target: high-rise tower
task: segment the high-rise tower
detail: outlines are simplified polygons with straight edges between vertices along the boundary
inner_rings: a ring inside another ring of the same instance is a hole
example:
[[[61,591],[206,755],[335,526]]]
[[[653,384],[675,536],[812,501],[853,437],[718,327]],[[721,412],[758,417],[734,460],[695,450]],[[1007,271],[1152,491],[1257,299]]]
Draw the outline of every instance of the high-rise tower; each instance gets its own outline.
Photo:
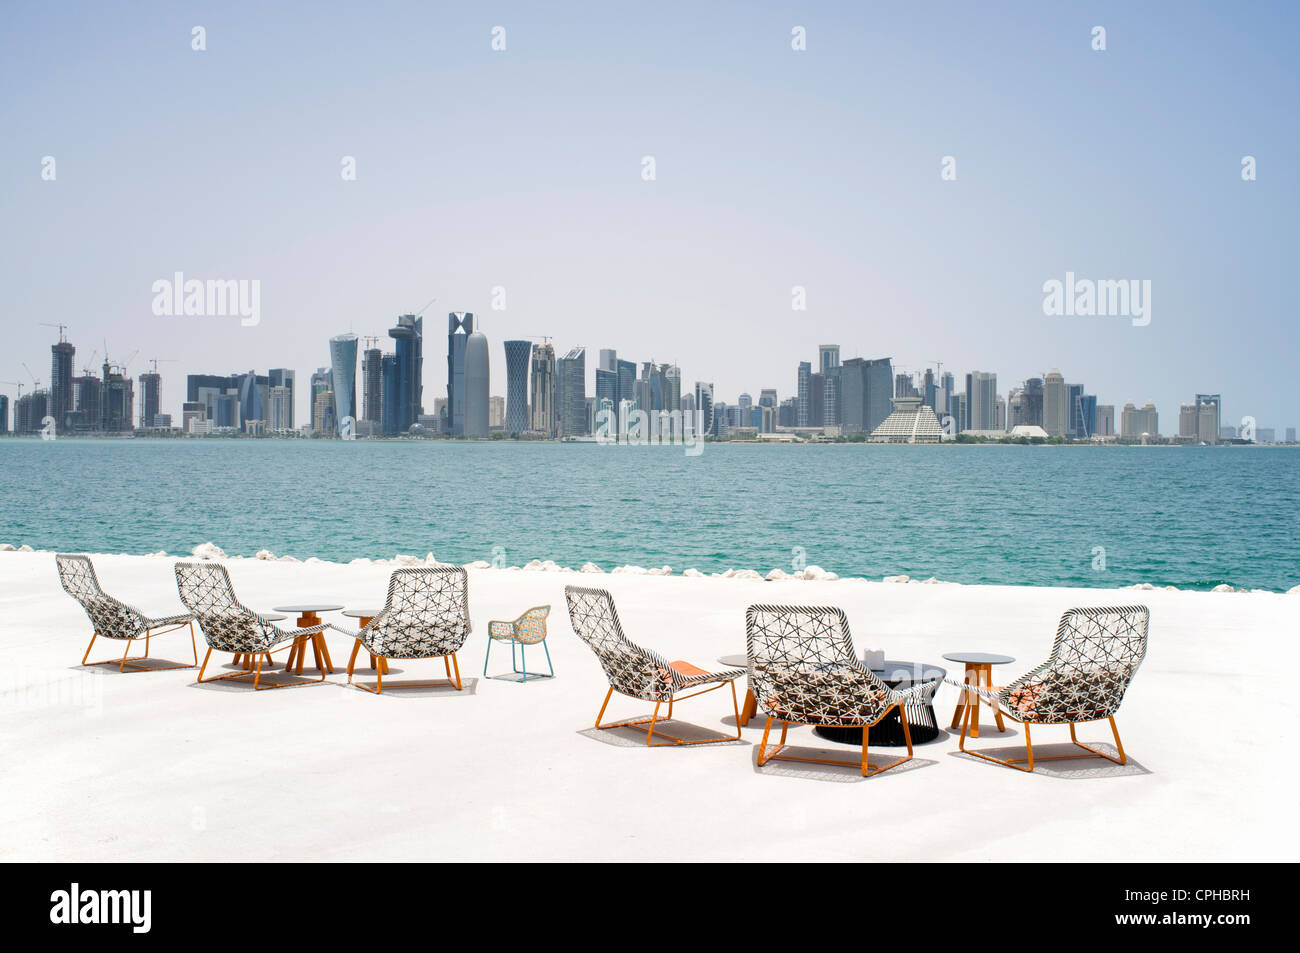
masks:
[[[422,394],[422,318],[412,314],[406,314],[398,317],[396,326],[387,332],[395,341],[395,355],[397,363],[395,406],[395,415],[392,423],[395,433],[406,433],[423,413]]]
[[[141,407],[140,426],[145,429],[152,429],[155,425],[155,419],[159,412],[160,402],[160,375],[157,371],[141,373],[139,378],[141,389]]]
[[[335,425],[341,433],[345,425],[344,421],[350,418],[352,424],[355,428],[356,418],[355,381],[356,373],[358,340],[356,334],[346,333],[331,338],[329,344],[331,363],[332,388],[335,402]]]
[[[526,340],[509,340],[504,342],[507,373],[507,397],[505,421],[505,431],[512,433],[520,433],[529,429],[528,394],[528,375],[532,346],[531,342]]]
[[[530,397],[531,419],[531,430],[550,436],[555,436],[557,417],[556,406],[556,382],[557,364],[553,345],[544,343],[534,348],[531,363],[531,392]]]
[[[445,411],[444,433],[454,436],[462,436],[465,432],[465,364],[468,339],[473,330],[473,313],[448,313],[447,386],[447,400]]]
[[[488,340],[481,330],[475,329],[470,333],[466,342],[464,382],[464,435],[476,437],[487,437],[490,429],[490,376]]]
[[[74,409],[73,396],[73,364],[75,353],[75,347],[64,339],[60,333],[60,341],[51,347],[52,354],[49,390],[49,415],[53,417],[58,432],[64,432],[67,415]]]

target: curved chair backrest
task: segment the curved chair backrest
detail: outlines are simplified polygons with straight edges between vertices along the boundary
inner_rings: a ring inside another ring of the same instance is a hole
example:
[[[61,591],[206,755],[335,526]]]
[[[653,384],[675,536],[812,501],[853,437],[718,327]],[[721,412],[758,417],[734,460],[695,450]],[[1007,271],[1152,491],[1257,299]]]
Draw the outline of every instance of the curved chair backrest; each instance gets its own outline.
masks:
[[[470,633],[467,572],[461,567],[403,568],[392,573],[385,608],[363,631],[363,641],[369,650],[386,657],[422,658],[448,655],[459,651]]]
[[[214,563],[197,563],[177,562],[174,567],[180,599],[195,616],[209,647],[222,651],[242,652],[263,650],[274,638],[276,634],[273,624],[240,603],[236,598],[225,566]]]
[[[60,582],[65,591],[80,603],[90,620],[97,636],[116,639],[129,639],[142,630],[145,624],[144,616],[133,608],[113,598],[103,591],[90,559],[84,555],[68,554],[56,554],[56,561]]]
[[[544,640],[546,636],[546,621],[551,607],[547,605],[534,607],[527,610],[514,621],[514,634],[517,641],[526,644],[536,644]]]
[[[574,631],[594,652],[606,674],[611,687],[623,694],[640,699],[658,701],[666,699],[677,689],[680,678],[663,656],[634,644],[624,636],[610,592],[602,589],[566,586],[565,592],[571,625]]]
[[[762,604],[750,606],[746,614],[747,646],[750,685],[760,714],[769,713],[788,721],[872,723],[896,701],[893,691],[856,658],[846,616],[840,608],[831,606],[795,606]]]
[[[1011,706],[1021,710],[1032,709],[1035,721],[1056,722],[1081,722],[1107,718],[1117,711],[1127,688],[1145,656],[1149,621],[1149,608],[1141,605],[1069,609],[1062,615],[1050,656],[1046,662],[1012,682],[1002,693]]]

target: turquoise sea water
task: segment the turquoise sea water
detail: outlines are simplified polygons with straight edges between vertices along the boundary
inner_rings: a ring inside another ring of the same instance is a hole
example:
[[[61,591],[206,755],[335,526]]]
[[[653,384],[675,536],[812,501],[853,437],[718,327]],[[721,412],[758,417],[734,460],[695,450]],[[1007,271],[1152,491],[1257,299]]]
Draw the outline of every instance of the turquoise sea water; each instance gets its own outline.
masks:
[[[510,442],[250,440],[77,440],[0,439],[0,542],[64,551],[186,554],[208,540],[235,556],[259,551],[340,561],[406,553],[460,563],[503,556],[506,566],[547,558],[575,568],[590,560],[607,570],[622,564],[702,570],[790,568],[797,557],[845,576],[911,575],[957,582],[1114,587],[1138,582],[1206,589],[1220,583],[1279,590],[1300,584],[1300,448],[1229,448],[1010,446],[710,446],[693,458],[680,448]]]

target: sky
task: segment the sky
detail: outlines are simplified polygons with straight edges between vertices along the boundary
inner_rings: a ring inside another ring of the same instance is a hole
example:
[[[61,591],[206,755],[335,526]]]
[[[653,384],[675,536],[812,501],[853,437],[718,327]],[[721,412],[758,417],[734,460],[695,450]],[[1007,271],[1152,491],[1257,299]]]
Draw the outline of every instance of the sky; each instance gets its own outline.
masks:
[[[297,369],[297,419],[304,419],[309,371],[327,364],[330,335],[384,335],[397,316],[436,300],[425,313],[425,412],[446,389],[445,314],[472,310],[491,344],[492,394],[505,394],[504,339],[549,336],[559,353],[585,345],[590,386],[599,348],[631,360],[678,363],[685,383],[711,381],[721,402],[768,387],[792,397],[799,362],[838,342],[844,357],[892,357],[897,370],[996,371],[1000,391],[1055,368],[1107,404],[1156,402],[1163,432],[1176,432],[1178,405],[1199,393],[1222,393],[1224,424],[1252,415],[1262,427],[1300,426],[1294,285],[1298,200],[1300,3],[301,3],[8,3],[0,8],[0,285],[5,289],[0,380],[47,383],[57,323],[67,324],[79,368],[108,353],[137,376],[158,358],[164,410],[179,416],[186,374]],[[153,283],[173,276],[260,281],[260,317],[155,315]],[[1045,315],[1044,282],[1077,278],[1151,281],[1150,318]],[[1255,180],[1242,179],[1244,156],[1255,157]],[[1094,27],[1105,27],[1105,50],[1095,50]]]

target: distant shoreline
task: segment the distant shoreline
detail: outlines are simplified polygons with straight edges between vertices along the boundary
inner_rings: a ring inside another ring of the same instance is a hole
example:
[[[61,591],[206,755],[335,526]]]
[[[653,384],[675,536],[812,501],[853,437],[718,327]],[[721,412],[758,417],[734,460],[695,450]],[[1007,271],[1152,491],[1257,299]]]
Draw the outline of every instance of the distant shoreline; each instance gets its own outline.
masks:
[[[8,440],[40,442],[71,441],[135,441],[151,443],[174,442],[203,442],[348,443],[413,443],[471,445],[488,444],[630,446],[661,446],[680,449],[681,443],[602,442],[589,439],[532,439],[507,436],[480,438],[422,436],[358,437],[348,441],[333,437],[222,435],[88,434],[61,435],[52,440],[37,434],[0,433],[0,441]],[[1213,444],[1186,442],[1165,438],[1152,442],[1135,441],[1131,439],[1099,441],[1057,438],[984,439],[946,440],[938,444],[889,443],[865,440],[828,439],[816,440],[704,440],[703,446],[766,446],[799,447],[853,446],[872,447],[1005,446],[1084,447],[1111,448],[1115,447],[1277,449],[1300,447],[1300,443],[1257,443],[1241,441],[1223,441]]]

